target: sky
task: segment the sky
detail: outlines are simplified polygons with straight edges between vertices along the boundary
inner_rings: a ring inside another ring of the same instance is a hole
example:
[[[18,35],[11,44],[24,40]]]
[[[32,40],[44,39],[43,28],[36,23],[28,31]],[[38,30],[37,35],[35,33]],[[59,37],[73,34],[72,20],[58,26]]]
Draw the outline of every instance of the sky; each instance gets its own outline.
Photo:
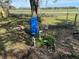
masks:
[[[48,2],[46,4],[46,0],[40,0],[39,6],[42,7],[71,7],[69,6],[74,7],[79,7],[79,0],[59,0],[56,2],[54,3],[53,1],[55,0],[47,0]],[[25,8],[29,8],[30,6],[29,0],[12,0],[12,3],[11,4],[16,7],[18,8],[22,7]]]

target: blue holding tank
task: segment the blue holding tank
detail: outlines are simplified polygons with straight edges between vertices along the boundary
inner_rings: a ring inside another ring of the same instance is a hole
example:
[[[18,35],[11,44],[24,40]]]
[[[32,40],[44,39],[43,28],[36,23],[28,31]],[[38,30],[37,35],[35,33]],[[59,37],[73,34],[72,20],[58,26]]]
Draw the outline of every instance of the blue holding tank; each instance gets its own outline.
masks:
[[[30,32],[32,36],[36,36],[38,32],[38,21],[37,16],[32,16],[30,19]]]

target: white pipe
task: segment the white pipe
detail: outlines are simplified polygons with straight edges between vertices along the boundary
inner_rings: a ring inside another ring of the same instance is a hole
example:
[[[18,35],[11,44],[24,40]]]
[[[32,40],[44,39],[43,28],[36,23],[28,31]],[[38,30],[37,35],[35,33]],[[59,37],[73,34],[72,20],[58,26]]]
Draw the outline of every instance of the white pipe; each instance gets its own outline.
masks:
[[[35,48],[36,46],[36,42],[35,37],[32,37],[34,45]]]

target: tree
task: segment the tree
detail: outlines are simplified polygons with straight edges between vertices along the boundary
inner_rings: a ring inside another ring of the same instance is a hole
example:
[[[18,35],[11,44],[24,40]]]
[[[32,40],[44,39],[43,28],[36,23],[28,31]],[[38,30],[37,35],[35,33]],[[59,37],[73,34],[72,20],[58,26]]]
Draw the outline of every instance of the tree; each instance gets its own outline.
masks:
[[[34,12],[37,16],[38,14],[38,6],[39,0],[30,0],[31,10],[32,15],[34,15]]]
[[[38,10],[39,4],[39,0],[30,0],[31,10],[32,15],[34,15],[35,12],[37,16],[38,14]],[[53,0],[53,3],[57,2],[59,0]],[[49,0],[46,0],[46,5],[48,1]],[[41,0],[41,2],[42,2],[42,1]]]

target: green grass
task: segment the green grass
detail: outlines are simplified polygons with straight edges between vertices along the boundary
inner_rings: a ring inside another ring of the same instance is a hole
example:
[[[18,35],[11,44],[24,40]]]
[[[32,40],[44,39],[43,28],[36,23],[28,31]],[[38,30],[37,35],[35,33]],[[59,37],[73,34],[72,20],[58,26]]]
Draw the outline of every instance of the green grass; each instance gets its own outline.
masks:
[[[75,19],[75,14],[70,14],[68,15],[68,19],[67,19],[67,15],[66,14],[62,15],[62,14],[58,15],[56,17],[54,16],[53,17],[42,17],[43,19],[45,19],[47,24],[50,24],[50,25],[56,25],[57,23],[60,23],[64,21],[71,21],[73,24]],[[78,21],[79,17],[77,18],[77,21]],[[78,16],[79,16],[79,15]]]
[[[68,20],[67,17],[67,9],[40,9],[39,11],[39,15],[41,15],[42,19],[46,19],[47,24],[54,25],[56,25],[56,23],[61,23],[61,22],[66,20],[69,21],[74,22],[76,12],[77,13],[78,13],[79,15],[78,11],[79,13],[79,10],[77,9],[68,9]],[[10,13],[15,14],[25,14],[30,15],[31,14],[31,10],[27,9],[26,11],[26,9],[24,10],[20,9],[22,10],[16,9],[18,10],[10,10],[9,9]],[[48,16],[43,16],[43,15],[47,15]],[[77,18],[78,20],[79,18],[79,17]],[[46,17],[49,16],[51,17]]]
[[[73,13],[78,13],[79,11],[79,9],[67,9],[69,10],[65,9],[39,9],[39,12],[40,14],[45,13],[51,14],[52,13],[56,13],[61,12],[59,13],[65,12],[66,14],[67,11],[72,13],[75,12]],[[9,13],[21,14],[31,14],[31,10],[29,9],[18,9],[12,10],[13,9],[9,10],[11,12]]]

